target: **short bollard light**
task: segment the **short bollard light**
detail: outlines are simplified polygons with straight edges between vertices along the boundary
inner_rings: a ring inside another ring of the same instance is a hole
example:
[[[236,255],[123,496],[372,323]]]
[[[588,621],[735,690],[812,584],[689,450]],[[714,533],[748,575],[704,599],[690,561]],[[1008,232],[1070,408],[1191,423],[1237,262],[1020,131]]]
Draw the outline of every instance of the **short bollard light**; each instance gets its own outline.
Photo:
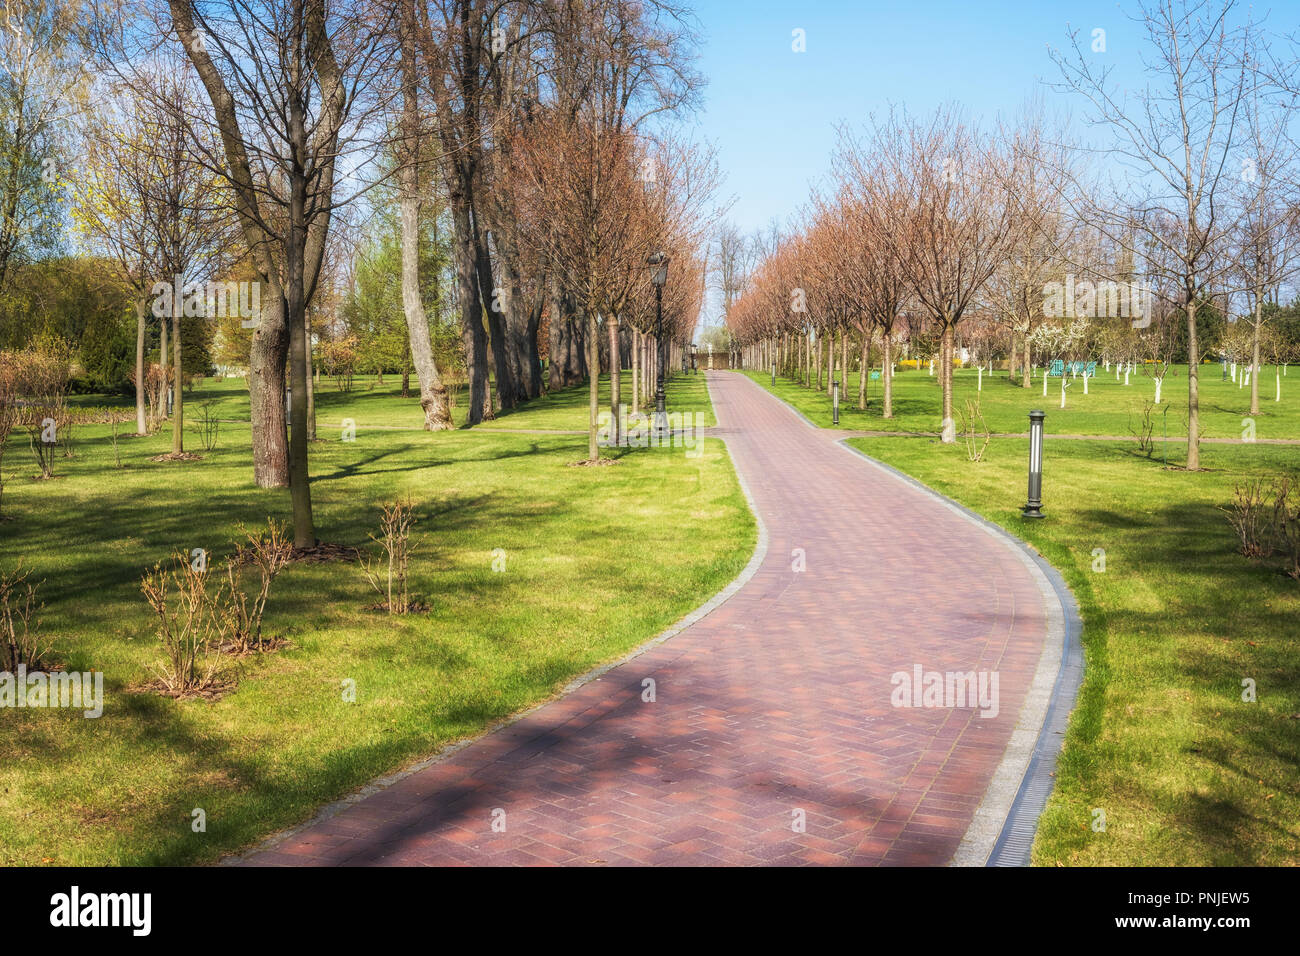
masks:
[[[1045,517],[1042,511],[1042,464],[1044,411],[1034,410],[1029,413],[1031,427],[1028,484],[1028,500],[1022,511],[1022,516],[1026,518],[1041,518]]]
[[[833,424],[838,425],[839,421],[839,388],[840,382],[836,378],[833,382]]]

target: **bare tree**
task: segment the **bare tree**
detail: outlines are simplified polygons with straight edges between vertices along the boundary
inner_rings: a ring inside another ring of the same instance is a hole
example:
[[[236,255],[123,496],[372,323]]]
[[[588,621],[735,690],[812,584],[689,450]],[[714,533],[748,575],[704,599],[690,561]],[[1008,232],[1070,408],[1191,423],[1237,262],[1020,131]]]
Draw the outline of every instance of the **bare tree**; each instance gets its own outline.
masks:
[[[207,159],[229,184],[236,213],[262,283],[270,290],[253,338],[250,362],[250,390],[256,479],[263,487],[289,486],[293,505],[295,547],[306,548],[315,545],[308,467],[306,311],[317,290],[332,214],[351,195],[335,196],[339,164],[358,164],[372,157],[378,143],[365,135],[366,119],[384,105],[372,95],[395,12],[360,2],[312,0],[168,0],[171,22],[207,92],[223,149]],[[287,357],[290,371],[292,430],[285,448],[284,375]]]
[[[134,84],[106,77],[99,89],[98,106],[88,111],[84,139],[86,153],[74,193],[73,219],[89,246],[106,254],[134,291],[137,316],[136,361],[137,432],[146,432],[144,354],[146,318],[151,309],[165,326],[170,319],[175,407],[172,417],[173,455],[183,455],[184,413],[181,322],[187,300],[206,302],[205,290],[192,284],[198,278],[209,278],[228,261],[227,249],[232,239],[220,181],[203,163],[193,148],[193,137],[205,135],[206,129],[192,130],[187,120],[197,107],[196,90],[177,59],[162,57],[135,67]],[[167,337],[164,327],[161,341],[165,352]],[[165,367],[170,357],[159,356]]]
[[[1202,355],[1196,316],[1201,302],[1228,278],[1232,258],[1222,255],[1234,226],[1231,193],[1241,166],[1235,154],[1242,137],[1241,107],[1249,84],[1249,30],[1228,25],[1234,0],[1161,1],[1142,5],[1139,21],[1153,54],[1146,69],[1152,82],[1138,89],[1122,91],[1110,80],[1110,73],[1085,53],[1075,32],[1070,55],[1053,51],[1067,89],[1084,97],[1091,108],[1091,122],[1109,128],[1117,142],[1103,150],[1124,171],[1108,200],[1081,202],[1079,217],[1140,256],[1143,240],[1158,247],[1151,266],[1166,270],[1175,297],[1171,302],[1185,314],[1187,329],[1188,407],[1187,469],[1199,470],[1199,364]]]
[[[79,24],[80,4],[71,0],[7,0],[0,10],[0,294],[4,294],[15,257],[53,243],[59,224],[58,198],[61,184],[70,178],[64,149],[72,121],[85,102],[87,72],[79,53],[83,35]]]
[[[939,333],[942,399],[942,442],[955,442],[952,400],[952,369],[954,358],[954,330],[999,264],[1004,263],[1013,235],[1013,208],[1006,186],[1008,178],[1002,171],[1020,161],[1009,149],[1001,152],[961,121],[952,108],[943,108],[923,124],[895,115],[875,126],[875,146],[886,166],[885,175],[893,179],[906,202],[895,228],[877,238],[889,245],[900,267],[911,298],[926,312]]]

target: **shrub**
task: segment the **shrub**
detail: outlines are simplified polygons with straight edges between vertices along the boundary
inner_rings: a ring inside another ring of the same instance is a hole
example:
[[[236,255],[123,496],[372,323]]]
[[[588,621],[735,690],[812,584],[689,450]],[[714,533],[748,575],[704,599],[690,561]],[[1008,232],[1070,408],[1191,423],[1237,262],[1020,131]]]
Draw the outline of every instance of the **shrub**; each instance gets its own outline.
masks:
[[[226,589],[221,610],[225,623],[224,636],[236,650],[242,652],[259,648],[262,643],[262,620],[272,583],[278,574],[291,560],[293,553],[292,543],[283,524],[270,519],[266,533],[253,534],[241,528],[246,540],[237,544],[235,553],[225,561]],[[252,596],[245,590],[243,579],[244,571],[248,566],[256,567],[259,577],[256,594]]]
[[[40,582],[34,583],[30,581],[30,569],[23,569],[21,561],[14,571],[8,574],[0,573],[0,670],[14,672],[21,663],[31,670],[41,669],[52,645],[40,635],[39,616],[44,604],[38,602],[37,592]]]
[[[1129,428],[1136,438],[1138,443],[1138,449],[1150,459],[1154,449],[1154,418],[1155,402],[1151,399],[1144,399],[1141,415],[1135,427],[1131,410]]]
[[[208,592],[208,573],[206,562],[197,567],[182,552],[176,552],[170,570],[158,564],[142,578],[141,589],[158,619],[158,635],[165,657],[155,668],[164,687],[176,697],[200,692],[220,683],[221,661],[212,651],[219,640],[224,622],[215,611]]]
[[[1276,483],[1266,490],[1262,480],[1253,480],[1236,485],[1233,504],[1226,511],[1230,523],[1239,538],[1238,551],[1249,558],[1264,558],[1272,553],[1273,516],[1269,508],[1269,500],[1275,493]]]
[[[220,422],[216,415],[213,401],[204,401],[199,404],[195,413],[195,420],[191,425],[198,431],[202,448],[208,452],[214,451],[217,443]]]
[[[980,399],[966,399],[959,411],[961,427],[969,461],[980,462],[991,440],[991,434],[982,411]]]
[[[1274,541],[1284,556],[1286,573],[1293,578],[1300,579],[1300,500],[1293,505],[1290,500],[1291,482],[1287,477],[1275,482],[1274,504],[1272,518],[1272,529]]]
[[[381,525],[381,536],[370,535],[371,540],[377,543],[383,552],[380,562],[370,555],[361,556],[361,568],[368,582],[385,600],[384,606],[389,614],[406,614],[410,608],[407,580],[410,556],[413,550],[410,544],[410,530],[414,522],[413,507],[410,502],[399,501],[383,507]]]

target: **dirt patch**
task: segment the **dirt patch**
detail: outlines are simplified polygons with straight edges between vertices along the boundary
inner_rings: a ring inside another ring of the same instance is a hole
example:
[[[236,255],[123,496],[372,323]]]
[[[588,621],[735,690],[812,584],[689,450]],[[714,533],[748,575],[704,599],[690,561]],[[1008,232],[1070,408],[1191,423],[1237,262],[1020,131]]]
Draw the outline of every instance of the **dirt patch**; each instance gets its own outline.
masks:
[[[216,652],[233,657],[240,658],[270,653],[294,646],[288,639],[277,636],[263,639],[259,644],[244,647],[234,642],[225,642],[213,648]]]
[[[151,457],[149,461],[162,463],[171,462],[196,462],[204,460],[202,456],[188,452],[183,452],[177,453],[173,452],[165,454]]]
[[[406,613],[426,613],[431,610],[431,606],[425,602],[413,601],[407,604]],[[369,611],[381,611],[388,612],[389,607],[386,601],[374,604],[363,606],[363,609]]]
[[[618,459],[606,458],[600,458],[595,460],[586,459],[568,463],[567,467],[602,466],[614,465],[618,464]]]
[[[355,561],[359,559],[361,552],[360,548],[336,544],[320,543],[310,548],[294,549],[291,560],[308,562]]]
[[[169,688],[160,680],[156,680],[132,686],[127,688],[128,692],[135,693],[152,693],[178,700],[201,699],[211,701],[219,700],[234,690],[238,681],[231,679],[216,681],[201,689],[186,691],[175,691]]]

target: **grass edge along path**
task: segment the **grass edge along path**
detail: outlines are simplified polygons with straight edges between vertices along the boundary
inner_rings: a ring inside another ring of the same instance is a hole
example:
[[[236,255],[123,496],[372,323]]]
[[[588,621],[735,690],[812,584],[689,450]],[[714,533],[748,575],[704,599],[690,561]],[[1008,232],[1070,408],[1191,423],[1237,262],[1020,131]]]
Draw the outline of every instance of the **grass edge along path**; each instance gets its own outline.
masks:
[[[58,710],[0,710],[0,860],[7,864],[172,864],[211,861],[310,818],[321,806],[558,694],[576,677],[641,645],[732,581],[752,555],[757,530],[722,440],[702,439],[698,458],[676,449],[603,450],[619,464],[597,469],[567,467],[584,455],[585,439],[565,436],[522,436],[479,430],[438,433],[359,431],[354,443],[329,438],[312,446],[318,524],[333,542],[365,546],[382,501],[410,493],[421,507],[412,591],[432,604],[431,612],[392,619],[364,607],[374,600],[355,568],[331,564],[293,565],[275,581],[266,626],[294,646],[244,662],[238,687],[222,699],[175,701],[134,691],[160,653],[138,584],[143,569],[200,535],[216,552],[241,520],[251,526],[288,513],[287,496],[252,489],[246,429],[223,430],[220,449],[188,465],[150,463],[148,458],[169,446],[169,434],[120,441],[123,468],[117,471],[106,427],[82,426],[75,457],[58,462],[55,482],[10,480],[0,538],[5,564],[24,556],[46,580],[46,631],[56,638],[56,663],[105,672],[106,709],[100,720]],[[339,680],[356,677],[357,704],[340,704]],[[206,814],[206,832],[190,827],[196,807]],[[505,574],[491,568],[498,547],[507,556]],[[678,547],[685,529],[694,547]]]
[[[1269,446],[1216,446],[1205,454],[1208,471],[1189,473],[1134,454],[1132,443],[1049,442],[1045,451],[1045,521],[1020,519],[1028,441],[995,438],[983,463],[966,462],[963,449],[922,438],[849,438],[846,443],[910,476],[1024,540],[1060,572],[1077,599],[1084,623],[1085,679],[1069,724],[1051,796],[1039,824],[1032,857],[1038,865],[1289,865],[1300,859],[1300,787],[1295,768],[1300,759],[1300,631],[1300,584],[1235,552],[1235,538],[1219,508],[1230,500],[1233,482],[1262,474],[1295,474],[1294,452]],[[1259,696],[1244,701],[1246,679]]]

